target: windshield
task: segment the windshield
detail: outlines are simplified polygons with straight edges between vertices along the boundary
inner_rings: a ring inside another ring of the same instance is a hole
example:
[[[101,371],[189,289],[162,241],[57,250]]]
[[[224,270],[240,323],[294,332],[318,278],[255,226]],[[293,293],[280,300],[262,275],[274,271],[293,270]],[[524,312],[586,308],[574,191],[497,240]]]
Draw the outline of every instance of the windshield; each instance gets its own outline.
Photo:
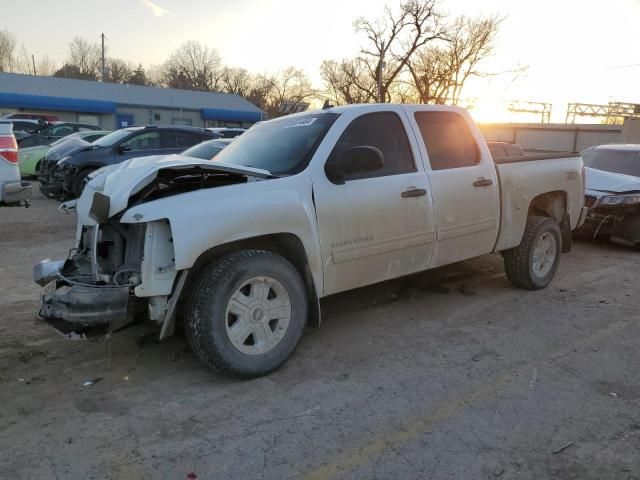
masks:
[[[262,169],[266,170],[273,174],[287,175],[300,172],[306,167],[317,147],[330,127],[339,115],[334,113],[318,113],[301,116],[291,117],[285,117],[256,125],[236,139],[217,156],[216,160],[225,163]]]
[[[124,130],[119,130],[112,132],[97,140],[91,144],[104,147],[110,147],[122,139],[126,137],[132,133],[132,130],[122,129]]]
[[[182,152],[182,155],[209,160],[216,156],[219,153],[226,147],[226,144],[215,141],[205,142],[196,145]]]
[[[583,152],[582,156],[585,166],[599,170],[640,177],[640,151],[621,150],[591,149]]]

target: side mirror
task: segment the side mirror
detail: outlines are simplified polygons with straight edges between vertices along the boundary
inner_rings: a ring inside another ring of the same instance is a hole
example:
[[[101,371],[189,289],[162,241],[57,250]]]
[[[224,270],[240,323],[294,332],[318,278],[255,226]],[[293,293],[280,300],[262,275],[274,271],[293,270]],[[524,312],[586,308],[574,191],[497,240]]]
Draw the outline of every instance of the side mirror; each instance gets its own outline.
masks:
[[[344,151],[336,157],[332,158],[325,164],[325,173],[330,181],[335,184],[344,184],[345,177],[349,175],[371,172],[382,169],[385,161],[382,153],[378,148],[371,146],[356,146]]]
[[[131,146],[125,145],[120,145],[118,148],[118,153],[121,154],[131,151]]]

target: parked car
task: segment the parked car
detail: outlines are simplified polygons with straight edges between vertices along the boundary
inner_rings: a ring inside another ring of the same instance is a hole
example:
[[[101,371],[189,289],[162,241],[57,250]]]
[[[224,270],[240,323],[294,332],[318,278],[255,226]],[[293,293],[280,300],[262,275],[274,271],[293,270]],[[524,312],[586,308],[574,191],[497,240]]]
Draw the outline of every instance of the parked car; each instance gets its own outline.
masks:
[[[32,147],[20,148],[18,152],[18,160],[21,176],[37,176],[40,169],[40,164],[50,150],[55,149],[56,152],[61,152],[70,153],[73,148],[79,148],[79,146],[86,146],[87,143],[91,143],[109,133],[111,131],[101,130],[89,130],[78,132],[54,141],[51,145],[41,145]]]
[[[59,120],[57,115],[26,112],[18,112],[16,113],[11,113],[3,115],[0,119],[21,119],[36,120],[46,122],[55,122]]]
[[[9,205],[19,205],[23,204],[28,206],[31,195],[31,185],[27,182],[21,181],[18,165],[18,154],[17,143],[12,131],[12,122],[5,120],[0,120],[0,205],[4,206]]]
[[[217,134],[222,138],[234,138],[242,134],[248,130],[243,128],[219,127],[215,127],[213,128],[208,128],[208,130],[213,132]]]
[[[47,127],[48,123],[36,120],[13,120],[12,118],[13,131],[17,141],[21,140],[23,138],[30,136]]]
[[[524,157],[526,154],[520,145],[513,143],[501,141],[488,141],[487,145],[491,154],[493,158],[516,157]]]
[[[44,128],[28,136],[18,140],[18,144],[20,148],[24,148],[41,145],[49,145],[54,141],[80,131],[88,131],[101,130],[101,127],[95,125],[69,122],[59,122],[57,123],[49,124]]]
[[[585,166],[586,186],[586,198],[585,203],[589,209],[584,226],[577,233],[583,237],[596,237],[608,238],[613,242],[640,249],[640,145],[626,144],[624,145],[604,145],[590,148],[582,152]]]
[[[233,141],[233,139],[215,139],[202,142],[182,152],[181,155],[189,157],[205,159],[206,160],[211,160],[217,155]]]
[[[120,163],[131,158],[179,153],[186,148],[206,140],[218,137],[214,134],[204,129],[184,126],[155,126],[131,127],[115,131],[101,138],[80,150],[54,161],[49,161],[48,155],[42,166],[39,176],[41,192],[47,196],[66,196],[79,197],[87,176],[92,172],[102,167]]]
[[[247,377],[263,375],[279,367],[294,352],[306,325],[319,323],[321,297],[493,252],[502,252],[508,279],[516,286],[532,290],[546,287],[554,277],[562,253],[571,250],[571,233],[584,219],[583,163],[579,155],[550,158],[527,157],[527,161],[493,160],[477,126],[466,111],[458,107],[384,104],[343,106],[271,120],[252,128],[224,149],[213,162],[181,156],[139,158],[103,169],[89,182],[78,200],[63,205],[77,210],[77,241],[66,261],[40,263],[34,269],[34,280],[45,287],[41,308],[44,319],[60,319],[76,325],[108,325],[112,331],[132,321],[126,312],[142,306],[159,326],[161,339],[173,331],[176,309],[180,304],[189,343],[198,359],[228,375]]]

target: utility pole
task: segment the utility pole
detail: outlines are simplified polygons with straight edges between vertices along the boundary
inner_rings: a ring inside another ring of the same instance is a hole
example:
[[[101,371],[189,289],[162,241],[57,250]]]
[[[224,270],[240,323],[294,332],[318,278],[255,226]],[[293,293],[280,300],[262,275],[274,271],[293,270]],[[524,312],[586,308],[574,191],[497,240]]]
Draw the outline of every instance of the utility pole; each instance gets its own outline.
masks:
[[[383,69],[384,69],[386,65],[384,61],[384,51],[381,55],[379,63],[377,75],[378,79],[377,85],[378,91],[378,103],[384,103],[384,101],[382,89],[382,83]]]
[[[32,60],[33,70],[34,76],[37,75],[36,69],[35,62],[34,54],[30,55],[32,56]]]
[[[101,60],[102,68],[101,72],[102,72],[101,79],[104,83],[105,79],[105,73],[106,69],[105,60],[105,37],[104,33],[101,33]]]

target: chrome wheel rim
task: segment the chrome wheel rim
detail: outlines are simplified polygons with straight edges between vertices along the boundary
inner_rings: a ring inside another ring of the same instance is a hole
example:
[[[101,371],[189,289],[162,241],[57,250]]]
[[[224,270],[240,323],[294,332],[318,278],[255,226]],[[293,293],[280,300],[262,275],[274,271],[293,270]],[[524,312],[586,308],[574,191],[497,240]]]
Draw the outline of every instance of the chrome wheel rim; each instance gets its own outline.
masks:
[[[242,353],[248,355],[259,355],[267,353],[275,348],[283,339],[288,329],[291,318],[291,302],[287,291],[281,283],[274,278],[266,276],[256,276],[244,282],[230,297],[226,308],[225,323],[227,335],[233,346]]]
[[[538,238],[533,254],[533,270],[536,276],[541,278],[546,276],[552,269],[557,255],[557,247],[555,238],[550,232],[545,232]]]

